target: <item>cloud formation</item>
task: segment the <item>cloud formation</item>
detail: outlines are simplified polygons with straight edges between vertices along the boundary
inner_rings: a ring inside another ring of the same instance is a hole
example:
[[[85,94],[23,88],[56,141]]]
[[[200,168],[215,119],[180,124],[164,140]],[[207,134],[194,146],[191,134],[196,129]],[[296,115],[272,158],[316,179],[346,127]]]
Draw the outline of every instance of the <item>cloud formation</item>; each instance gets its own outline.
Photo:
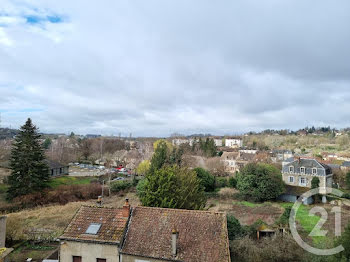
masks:
[[[281,1],[273,0],[259,1],[247,0],[211,2],[206,0],[150,1],[67,1],[15,1],[3,0],[0,9],[0,109],[4,125],[18,127],[30,116],[43,132],[63,132],[115,134],[131,132],[139,136],[163,136],[175,132],[188,133],[201,132],[219,134],[227,134],[269,128],[296,128],[313,125],[350,126],[350,88],[350,32],[347,26],[350,22],[350,1],[341,0],[336,3],[324,1]]]

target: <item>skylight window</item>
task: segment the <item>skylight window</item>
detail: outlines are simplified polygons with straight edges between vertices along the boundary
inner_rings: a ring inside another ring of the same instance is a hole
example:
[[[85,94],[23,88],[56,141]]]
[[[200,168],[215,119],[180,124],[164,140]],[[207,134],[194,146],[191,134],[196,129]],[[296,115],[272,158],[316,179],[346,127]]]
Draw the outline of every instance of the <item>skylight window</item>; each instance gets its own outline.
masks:
[[[95,223],[91,223],[85,233],[88,234],[96,235],[98,232],[101,226],[101,224]]]

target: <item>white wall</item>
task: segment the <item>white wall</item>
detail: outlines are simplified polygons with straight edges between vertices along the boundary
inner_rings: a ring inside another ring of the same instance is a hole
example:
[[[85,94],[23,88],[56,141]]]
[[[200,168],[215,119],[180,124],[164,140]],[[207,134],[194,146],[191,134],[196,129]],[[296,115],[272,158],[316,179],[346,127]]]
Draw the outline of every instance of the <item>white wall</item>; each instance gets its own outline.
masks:
[[[89,243],[68,241],[62,240],[60,247],[60,262],[72,262],[72,256],[81,256],[83,262],[96,262],[96,259],[99,258],[105,259],[109,262],[119,262],[119,256],[118,245],[108,245]]]

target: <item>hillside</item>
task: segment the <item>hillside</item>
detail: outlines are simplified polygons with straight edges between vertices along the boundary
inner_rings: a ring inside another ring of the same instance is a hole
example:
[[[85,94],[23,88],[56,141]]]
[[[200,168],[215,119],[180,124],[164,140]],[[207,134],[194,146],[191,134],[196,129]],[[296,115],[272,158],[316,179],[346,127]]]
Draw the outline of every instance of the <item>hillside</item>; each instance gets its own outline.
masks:
[[[5,128],[0,128],[0,140],[4,139],[13,138],[18,132],[19,131],[15,129]]]

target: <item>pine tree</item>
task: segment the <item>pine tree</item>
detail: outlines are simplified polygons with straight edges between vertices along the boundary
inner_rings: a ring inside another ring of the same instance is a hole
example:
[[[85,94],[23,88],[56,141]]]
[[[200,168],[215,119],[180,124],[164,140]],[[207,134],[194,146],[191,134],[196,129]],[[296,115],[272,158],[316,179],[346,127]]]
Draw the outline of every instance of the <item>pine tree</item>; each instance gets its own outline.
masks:
[[[16,136],[11,153],[10,166],[12,170],[9,180],[8,199],[12,199],[19,196],[42,190],[48,186],[49,174],[48,168],[45,162],[44,163],[45,158],[43,149],[39,141],[40,136],[38,133],[38,129],[32,123],[31,119],[29,117],[25,124],[21,128],[18,135]]]

